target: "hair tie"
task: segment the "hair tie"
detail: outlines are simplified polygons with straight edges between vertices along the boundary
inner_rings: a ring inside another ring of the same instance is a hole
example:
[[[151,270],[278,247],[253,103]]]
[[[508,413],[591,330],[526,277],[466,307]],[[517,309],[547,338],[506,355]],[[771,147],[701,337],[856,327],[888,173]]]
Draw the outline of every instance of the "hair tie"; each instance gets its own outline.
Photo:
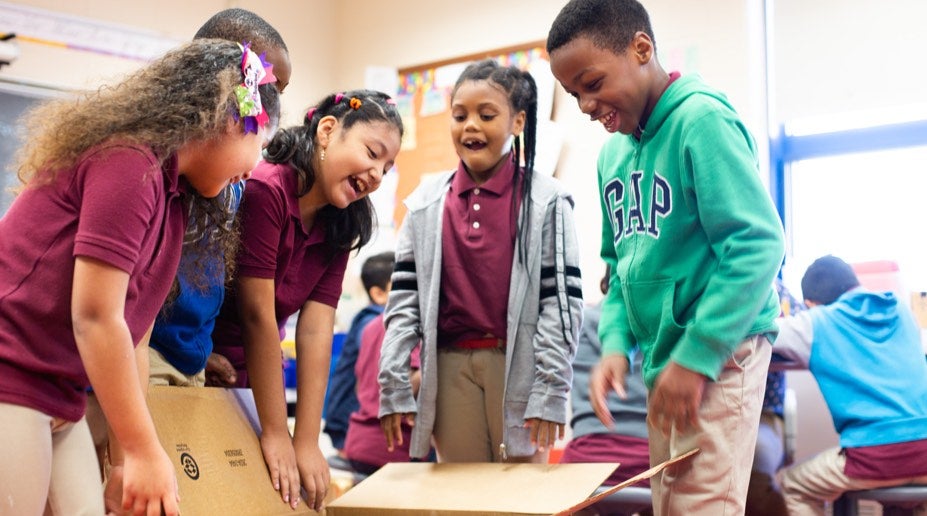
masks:
[[[268,123],[269,118],[262,105],[258,86],[275,82],[276,78],[272,71],[273,65],[267,63],[262,55],[258,55],[250,48],[250,44],[246,42],[238,46],[242,49],[241,69],[243,76],[243,82],[235,87],[234,91],[239,108],[236,116],[241,118],[246,133],[250,132],[257,133],[259,127],[263,127]]]
[[[305,117],[306,119],[307,124],[311,122],[312,118],[317,110],[317,108],[315,107],[311,107],[307,112]]]
[[[391,105],[396,106],[397,104],[396,100],[390,97],[387,97],[385,101],[388,105]]]
[[[362,105],[362,101],[356,97],[352,97],[349,102],[349,106],[354,110],[355,110],[359,109]]]
[[[344,97],[344,93],[337,93],[335,96],[334,100],[334,104],[339,104]]]

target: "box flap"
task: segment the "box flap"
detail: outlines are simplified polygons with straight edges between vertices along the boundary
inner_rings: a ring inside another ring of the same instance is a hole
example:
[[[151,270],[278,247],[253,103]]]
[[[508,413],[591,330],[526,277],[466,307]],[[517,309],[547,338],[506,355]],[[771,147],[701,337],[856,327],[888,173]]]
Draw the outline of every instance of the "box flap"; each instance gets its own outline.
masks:
[[[651,478],[664,469],[683,461],[700,452],[700,448],[694,448],[694,449],[667,460],[616,485],[582,502],[572,506],[565,510],[558,512],[555,516],[563,516],[572,514],[580,510],[590,506],[606,498],[610,495],[617,492],[642,480]]]
[[[263,457],[258,438],[234,393],[226,389],[214,388],[151,386],[149,390],[148,403],[160,441],[174,463],[181,497],[180,509],[184,516],[227,514],[262,516],[316,514],[302,501],[296,510],[291,509],[273,488]]]
[[[431,514],[464,514],[468,512],[484,514],[551,514],[585,499],[619,466],[615,463],[577,464],[421,463],[389,463],[327,506],[327,514],[335,516],[368,512],[373,509],[392,510],[399,514],[417,510],[427,511]]]

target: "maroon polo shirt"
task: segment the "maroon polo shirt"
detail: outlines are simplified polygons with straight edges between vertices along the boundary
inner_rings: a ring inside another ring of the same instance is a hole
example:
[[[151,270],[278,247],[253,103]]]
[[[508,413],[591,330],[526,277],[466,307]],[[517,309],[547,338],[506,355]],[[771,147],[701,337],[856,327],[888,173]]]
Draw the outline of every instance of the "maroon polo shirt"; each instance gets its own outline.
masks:
[[[513,180],[515,167],[510,158],[506,158],[503,167],[491,178],[478,187],[460,162],[445,200],[442,231],[442,271],[439,310],[439,346],[452,345],[463,340],[490,336],[505,340],[509,289],[516,234],[517,209],[520,203]]]
[[[378,382],[379,362],[385,331],[383,313],[366,324],[361,333],[359,351],[355,366],[356,390],[359,408],[351,414],[344,445],[344,452],[348,459],[379,467],[391,462],[408,462],[412,428],[403,422],[401,426],[403,444],[395,446],[392,452],[387,451],[378,415],[380,390]],[[420,346],[416,345],[412,352],[410,362],[411,370],[420,369]]]
[[[75,256],[92,257],[130,274],[125,303],[125,320],[136,344],[154,321],[176,273],[187,216],[180,195],[176,160],[170,159],[163,167],[150,149],[140,145],[110,143],[85,152],[73,168],[62,170],[50,184],[29,188],[19,195],[0,222],[0,401],[24,406],[73,422],[83,416],[89,382],[76,346],[71,317],[71,299]]]
[[[282,339],[284,335],[286,321],[310,299],[336,308],[342,291],[342,283],[349,253],[338,249],[326,241],[324,224],[316,224],[307,233],[302,224],[297,195],[297,178],[295,170],[289,165],[261,162],[253,172],[245,187],[241,208],[241,243],[238,256],[237,275],[275,280],[275,315]],[[229,358],[239,371],[239,385],[244,387],[246,380],[242,337],[235,289],[229,289],[213,333],[215,351]]]

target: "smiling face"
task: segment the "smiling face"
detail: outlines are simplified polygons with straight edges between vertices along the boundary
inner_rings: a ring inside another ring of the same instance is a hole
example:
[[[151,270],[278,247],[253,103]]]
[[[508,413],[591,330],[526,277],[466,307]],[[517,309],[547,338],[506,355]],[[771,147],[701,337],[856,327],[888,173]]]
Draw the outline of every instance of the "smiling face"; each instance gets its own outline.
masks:
[[[635,132],[643,115],[647,109],[649,93],[649,80],[646,66],[650,61],[653,49],[651,40],[643,33],[639,32],[626,50],[620,54],[598,47],[588,37],[580,36],[550,53],[551,69],[554,75],[567,92],[575,98],[582,112],[590,116],[591,120],[600,122],[609,133],[631,134]]]
[[[513,113],[509,100],[505,93],[488,81],[464,81],[457,88],[452,99],[451,136],[457,153],[474,180],[480,183],[490,179],[501,166],[511,150],[514,136],[520,134],[524,127],[526,115],[524,111]]]
[[[325,150],[325,159],[321,160],[317,157],[318,172],[310,192],[320,203],[333,205],[342,210],[352,203],[370,194],[379,187],[383,176],[392,168],[400,148],[400,133],[397,127],[385,121],[357,122],[345,131],[334,117],[328,116],[319,121],[318,145]]]
[[[225,133],[205,141],[192,142],[178,150],[180,172],[201,196],[209,198],[217,196],[230,182],[236,182],[242,178],[247,178],[260,159],[262,149],[268,136],[266,128],[259,128],[258,133],[246,133],[240,123],[230,123]]]

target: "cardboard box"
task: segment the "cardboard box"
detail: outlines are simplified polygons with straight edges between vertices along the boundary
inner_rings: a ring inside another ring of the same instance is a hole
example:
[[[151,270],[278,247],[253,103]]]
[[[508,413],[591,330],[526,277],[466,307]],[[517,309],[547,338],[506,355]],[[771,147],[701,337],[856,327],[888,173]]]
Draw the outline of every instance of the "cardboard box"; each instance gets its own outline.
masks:
[[[531,515],[570,514],[601,500],[611,494],[652,476],[667,467],[685,460],[699,451],[695,449],[651,468],[634,477],[595,496],[591,496],[619,464],[613,463],[578,464],[420,463],[389,463],[327,506],[326,516],[414,515],[443,516],[476,515]]]
[[[585,499],[618,467],[617,463],[578,464],[426,463],[389,463],[327,506],[326,516],[387,515],[509,515],[552,514]]]
[[[273,488],[254,426],[254,416],[242,405],[252,400],[237,390],[205,388],[152,386],[149,390],[148,402],[160,441],[175,465],[181,500],[180,505],[181,513],[185,516],[228,514],[261,516],[318,514],[301,501],[297,510],[291,509]]]

